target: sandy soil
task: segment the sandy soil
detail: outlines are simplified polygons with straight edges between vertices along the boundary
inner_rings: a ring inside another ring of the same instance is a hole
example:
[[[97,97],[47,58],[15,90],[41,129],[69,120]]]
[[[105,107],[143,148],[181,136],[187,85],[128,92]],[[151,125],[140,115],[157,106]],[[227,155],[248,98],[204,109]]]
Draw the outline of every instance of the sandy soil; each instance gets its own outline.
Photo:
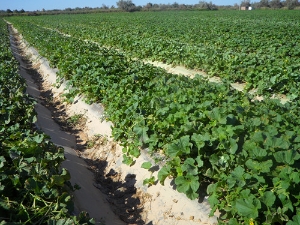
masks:
[[[119,216],[114,213],[107,200],[107,196],[94,187],[93,181],[94,177],[94,173],[86,168],[90,168],[83,159],[79,158],[77,152],[75,151],[77,143],[76,142],[76,137],[74,132],[70,132],[63,126],[55,122],[61,118],[65,118],[65,114],[57,108],[60,104],[51,100],[52,98],[51,92],[43,87],[43,80],[40,73],[35,69],[33,65],[25,56],[23,51],[19,48],[17,36],[11,36],[11,46],[14,56],[20,62],[19,73],[25,80],[27,84],[27,93],[36,99],[35,111],[37,112],[37,119],[36,126],[50,137],[53,143],[64,148],[66,160],[63,162],[62,166],[68,169],[71,175],[71,183],[79,185],[81,189],[73,193],[73,198],[75,205],[74,215],[82,211],[88,212],[90,216],[96,220],[96,224],[104,224],[105,220],[110,222],[105,224],[120,225],[125,225],[126,223],[119,218]],[[49,103],[56,103],[52,105]]]

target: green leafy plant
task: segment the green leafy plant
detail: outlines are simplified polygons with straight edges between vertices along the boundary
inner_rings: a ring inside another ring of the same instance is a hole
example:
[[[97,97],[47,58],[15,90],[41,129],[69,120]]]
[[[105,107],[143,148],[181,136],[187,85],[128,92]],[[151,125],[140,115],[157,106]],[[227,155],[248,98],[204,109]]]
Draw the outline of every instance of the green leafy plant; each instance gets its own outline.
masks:
[[[156,179],[153,175],[152,176],[153,172],[151,172],[150,178],[148,178],[144,179],[143,184],[144,185],[152,186],[153,185],[156,183]],[[152,165],[152,163],[150,162],[145,162],[141,165],[141,169],[142,168],[149,170],[151,169]]]
[[[269,11],[256,10],[249,14],[236,11],[220,11],[216,12],[178,11],[138,13],[134,14],[121,13],[109,14],[62,15],[55,17],[49,16],[21,18],[22,21],[27,21],[30,26],[38,25],[47,28],[49,32],[59,34],[64,33],[85,41],[87,44],[97,43],[101,46],[117,49],[130,57],[163,62],[173,65],[183,65],[187,67],[204,71],[210,75],[216,75],[226,80],[246,83],[248,89],[256,88],[265,94],[286,93],[292,99],[299,97],[299,68],[299,28],[297,24],[298,12],[293,10]],[[55,67],[68,50],[65,46],[55,49],[56,55],[47,54],[47,56]],[[68,74],[68,76],[74,75],[79,76],[86,71],[80,69],[85,66],[81,65],[75,74]],[[90,89],[98,88],[105,92],[100,86],[92,85]],[[8,20],[17,22],[19,18],[15,17]],[[247,27],[251,27],[253,32],[248,31]],[[74,58],[74,64],[80,62]],[[92,51],[88,47],[85,52]],[[69,37],[61,35],[63,39]],[[73,45],[71,49],[77,49]]]
[[[6,23],[2,20],[0,20],[0,100],[0,211],[1,224],[94,224],[94,220],[89,218],[86,213],[81,213],[78,217],[73,215],[73,210],[72,193],[76,188],[71,185],[69,172],[65,169],[60,167],[61,163],[64,159],[64,153],[62,148],[56,146],[49,141],[49,137],[37,130],[34,124],[36,121],[36,114],[34,110],[35,101],[25,93],[26,89],[25,82],[18,73],[18,64],[11,54],[9,36]]]
[[[135,164],[135,158],[140,156],[142,147],[153,157],[160,168],[157,179],[163,185],[167,177],[172,178],[178,191],[184,193],[191,199],[199,198],[200,190],[206,187],[212,215],[218,210],[220,211],[219,224],[293,224],[298,221],[299,209],[299,142],[299,102],[297,97],[299,82],[299,61],[297,43],[289,39],[286,33],[291,32],[297,38],[298,27],[289,25],[295,24],[294,18],[299,18],[294,12],[263,12],[256,11],[257,18],[241,12],[220,12],[216,18],[215,13],[181,12],[174,17],[174,12],[159,14],[161,23],[151,23],[151,13],[130,15],[121,14],[64,16],[51,20],[47,17],[27,18],[9,18],[35,47],[59,69],[59,75],[62,80],[69,80],[78,93],[84,94],[92,102],[101,102],[105,107],[106,119],[113,122],[113,138],[123,146],[123,162],[129,165]],[[197,75],[192,79],[167,73],[163,70],[133,59],[136,58],[157,60],[204,70],[210,75],[217,75],[223,78],[223,84],[210,83],[207,79]],[[235,91],[230,85],[230,81],[247,82],[247,89],[256,88],[265,95],[265,99],[259,103],[252,94]],[[270,98],[275,92],[287,93],[294,100],[283,105],[277,100]],[[66,37],[55,31],[43,28],[56,26],[72,37]],[[156,181],[152,174],[143,183],[150,186]],[[122,17],[127,26],[116,25],[114,21],[120,22]],[[244,29],[249,25],[254,28],[252,33]],[[148,161],[142,167],[149,170],[150,165]],[[78,26],[84,28],[84,33],[78,32]],[[104,24],[99,24],[97,20],[100,16]],[[113,24],[116,29],[108,29]],[[132,21],[128,16],[137,18]],[[174,21],[180,14],[179,21]],[[190,23],[185,22],[188,16]],[[132,26],[129,32],[125,29]]]
[[[83,118],[83,114],[76,114],[72,116],[67,119],[67,124],[71,126],[73,126],[77,125],[82,118]]]

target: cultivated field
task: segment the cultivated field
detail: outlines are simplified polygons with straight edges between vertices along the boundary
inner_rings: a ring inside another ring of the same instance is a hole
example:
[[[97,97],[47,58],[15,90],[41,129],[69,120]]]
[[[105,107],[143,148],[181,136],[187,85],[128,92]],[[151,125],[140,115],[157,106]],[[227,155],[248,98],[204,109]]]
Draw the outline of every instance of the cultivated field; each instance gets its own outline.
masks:
[[[102,46],[117,48],[125,52],[128,56],[159,61],[175,65],[183,65],[189,68],[204,70],[210,75],[216,75],[231,81],[246,82],[248,88],[257,88],[261,91],[268,92],[272,89],[277,92],[298,95],[300,57],[300,28],[299,24],[300,16],[299,11],[253,11],[249,12],[233,11],[211,12],[195,12],[181,11],[179,12],[155,12],[130,14],[126,13],[91,14],[85,15],[68,15],[22,18],[22,20],[37,25],[60,31],[73,37],[97,42]]]
[[[201,198],[200,189],[207,188],[213,213],[218,209],[222,214],[219,220],[219,224],[298,224],[300,220],[299,193],[300,173],[300,135],[299,124],[300,38],[299,13],[295,11],[219,11],[213,12],[180,11],[172,12],[115,13],[27,17],[13,17],[7,18],[19,31],[29,43],[51,62],[52,66],[58,68],[61,81],[68,80],[69,87],[68,102],[77,94],[81,93],[85,95],[88,102],[100,102],[105,106],[106,118],[114,123],[113,137],[123,145],[124,163],[133,164],[142,147],[151,154],[156,164],[161,167],[157,177],[151,177],[145,181],[145,185],[153,185],[157,179],[162,183],[168,177],[173,177],[178,191],[184,193],[191,199]],[[145,58],[204,71],[208,74],[220,77],[224,83],[212,83],[200,76],[191,78],[169,74],[162,69],[142,62]],[[229,82],[239,82],[246,83],[246,90],[242,92],[232,89]],[[274,94],[285,94],[290,101],[284,105],[277,100],[269,97]],[[263,101],[255,100],[255,96],[246,92],[254,87],[264,97]],[[142,167],[148,169],[154,166],[153,162],[145,162]]]

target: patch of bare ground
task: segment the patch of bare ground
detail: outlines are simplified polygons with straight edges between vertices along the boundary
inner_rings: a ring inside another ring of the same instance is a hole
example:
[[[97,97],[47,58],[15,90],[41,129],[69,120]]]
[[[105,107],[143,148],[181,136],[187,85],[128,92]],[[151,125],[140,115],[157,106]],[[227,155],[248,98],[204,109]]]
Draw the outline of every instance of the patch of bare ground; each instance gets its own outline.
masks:
[[[52,86],[40,78],[36,80],[40,86],[41,96],[46,107],[51,110],[53,119],[60,125],[61,129],[70,133],[76,136],[76,148],[78,156],[84,159],[88,165],[88,167],[94,174],[94,186],[107,196],[107,200],[110,204],[115,214],[116,214],[125,222],[129,224],[146,224],[141,217],[141,213],[143,209],[144,202],[148,200],[148,196],[135,188],[135,174],[128,174],[123,181],[119,173],[111,169],[107,170],[108,165],[116,162],[108,162],[107,158],[109,152],[115,154],[116,150],[116,143],[108,139],[106,136],[98,135],[89,138],[86,132],[87,128],[85,125],[88,119],[84,114],[71,115],[67,113],[69,105],[59,96],[54,97],[51,91]]]

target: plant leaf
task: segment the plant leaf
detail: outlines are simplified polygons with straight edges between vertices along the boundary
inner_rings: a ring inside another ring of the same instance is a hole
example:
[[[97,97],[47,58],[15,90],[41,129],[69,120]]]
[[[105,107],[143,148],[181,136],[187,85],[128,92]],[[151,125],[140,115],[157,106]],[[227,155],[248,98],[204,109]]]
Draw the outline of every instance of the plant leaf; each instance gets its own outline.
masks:
[[[243,217],[253,218],[254,219],[258,217],[258,209],[262,208],[261,207],[260,201],[256,199],[252,200],[252,198],[248,198],[246,199],[238,199],[235,206],[239,215]]]
[[[174,141],[173,142],[173,143],[168,145],[167,148],[167,152],[170,157],[181,156],[179,155],[185,154],[189,154],[190,152],[190,148],[192,147],[192,143],[189,142],[190,138],[187,134],[186,136],[183,136],[178,139]]]
[[[147,142],[149,139],[147,132],[149,129],[145,124],[145,123],[144,119],[142,124],[142,122],[135,126],[134,125],[133,131],[138,137],[141,143],[147,143]]]
[[[294,217],[293,215],[292,221],[287,222],[287,224],[285,225],[299,225],[300,223],[300,215],[295,215]]]
[[[274,156],[275,160],[279,163],[282,163],[291,165],[294,164],[294,161],[299,159],[300,158],[300,154],[297,151],[293,150],[288,150],[284,151],[279,151],[275,153],[274,152]]]
[[[276,199],[276,197],[273,192],[269,191],[265,191],[267,192],[264,192],[264,194],[262,198],[262,201],[266,206],[271,207],[272,207]]]
[[[162,167],[158,173],[158,178],[161,184],[163,185],[165,180],[170,174],[170,168],[172,168],[168,165],[166,166],[163,167],[163,169]]]
[[[144,162],[141,166],[141,168],[147,169],[148,170],[152,167],[152,163],[150,162]]]
[[[197,175],[198,173],[198,169],[195,165],[195,160],[191,158],[187,158],[184,162],[182,166],[181,165],[182,171],[188,172],[186,173],[192,175]]]

